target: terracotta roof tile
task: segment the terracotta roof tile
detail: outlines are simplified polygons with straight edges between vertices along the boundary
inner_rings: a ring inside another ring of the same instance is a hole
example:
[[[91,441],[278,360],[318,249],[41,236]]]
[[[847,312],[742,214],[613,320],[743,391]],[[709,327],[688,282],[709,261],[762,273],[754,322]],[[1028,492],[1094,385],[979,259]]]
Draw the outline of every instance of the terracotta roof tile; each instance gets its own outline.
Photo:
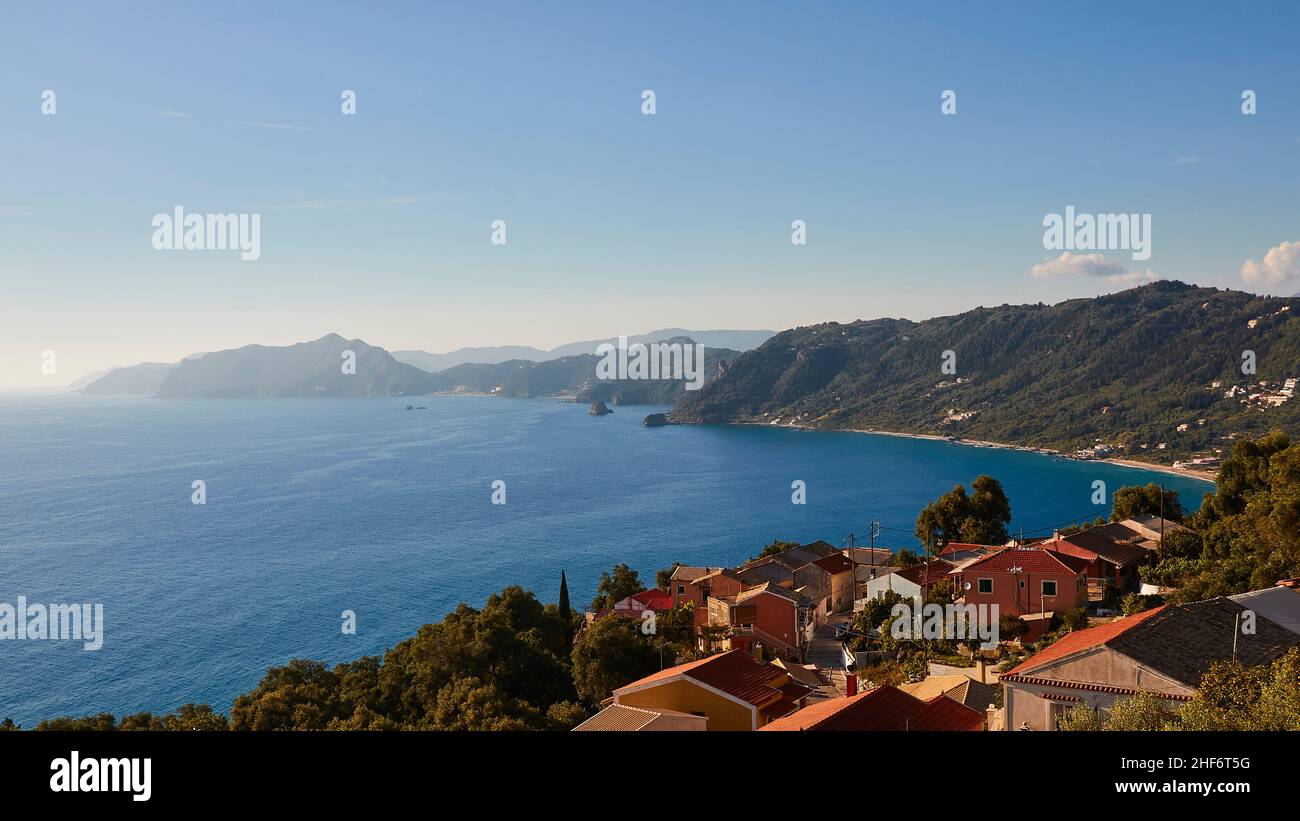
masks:
[[[1034,574],[1047,574],[1065,571],[1074,574],[1082,572],[1086,566],[1086,561],[1064,554],[1052,551],[1040,546],[1027,546],[1023,547],[1009,547],[964,566],[964,572],[992,571],[997,572],[1009,572],[1013,566]]]
[[[637,707],[628,705],[610,704],[595,715],[573,728],[574,731],[636,731],[644,728],[657,718],[668,716],[684,719],[698,724],[698,729],[704,729],[704,720],[678,711]]]
[[[1143,560],[1152,552],[1141,543],[1147,539],[1141,533],[1120,523],[1115,523],[1089,528],[1060,538],[1059,540],[1091,552],[1117,565],[1122,565]]]
[[[672,601],[671,594],[667,592],[653,588],[636,594],[630,597],[640,602],[653,610],[668,610],[672,608]]]
[[[947,575],[954,567],[953,563],[940,559],[933,559],[927,564],[917,564],[896,571],[896,575],[906,579],[914,584],[923,585],[933,584],[945,579]]]
[[[759,729],[770,731],[808,730],[869,731],[976,731],[984,729],[984,714],[941,695],[925,702],[887,684],[857,695],[818,702],[783,718],[778,719]]]
[[[671,679],[681,675],[727,693],[738,699],[757,706],[763,706],[781,697],[782,692],[771,684],[775,681],[789,676],[785,671],[766,662],[759,661],[745,651],[733,650],[726,653],[707,657],[663,670],[614,690],[615,697],[624,691]]]
[[[1020,674],[1030,671],[1078,652],[1105,644],[1160,612],[1164,606],[1119,619],[1104,625],[1070,632],[1042,651],[1033,655],[1008,672],[1008,674]]]

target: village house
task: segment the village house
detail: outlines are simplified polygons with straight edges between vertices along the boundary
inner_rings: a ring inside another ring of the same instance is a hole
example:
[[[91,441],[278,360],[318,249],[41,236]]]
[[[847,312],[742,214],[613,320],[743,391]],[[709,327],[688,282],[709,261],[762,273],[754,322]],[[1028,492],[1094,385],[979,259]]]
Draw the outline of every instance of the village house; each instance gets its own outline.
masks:
[[[743,564],[732,571],[741,581],[745,586],[750,587],[768,583],[790,589],[794,588],[794,571],[787,566],[771,557],[761,559]]]
[[[959,674],[932,675],[927,676],[923,681],[901,684],[899,689],[923,701],[928,701],[940,695],[950,698],[983,714],[993,705],[997,697],[997,689],[990,685],[973,679],[967,675]]]
[[[1230,596],[1229,598],[1244,608],[1259,614],[1276,624],[1294,633],[1300,634],[1300,591],[1287,586],[1284,582],[1279,582],[1275,587]]]
[[[821,540],[806,545],[798,546],[744,563],[732,571],[747,589],[765,585],[786,588],[809,600],[815,617],[824,618],[838,612],[846,612],[852,608],[853,582],[853,565],[837,548]]]
[[[699,598],[699,589],[692,590],[692,583],[704,576],[721,570],[722,568],[701,567],[684,565],[675,565],[670,576],[668,592],[672,599],[673,608],[679,607],[687,602],[691,602],[697,606],[702,606],[704,599]]]
[[[964,605],[997,605],[999,614],[1019,616],[1069,611],[1086,605],[1085,561],[1071,556],[1057,553],[1036,545],[1006,548],[970,563],[963,567],[958,577]],[[1044,619],[1039,632],[1047,627]]]
[[[745,563],[734,569],[677,565],[670,576],[668,593],[672,607],[692,604],[698,645],[702,649],[764,646],[776,657],[800,658],[803,642],[786,626],[793,601],[802,621],[849,610],[852,606],[853,574],[851,562],[834,546],[819,540]],[[741,625],[757,625],[758,631],[775,624],[783,625],[781,630],[774,630],[765,642],[756,641],[751,633],[740,634]],[[773,591],[771,596],[758,598],[748,597],[739,603],[741,609],[739,618],[729,611],[738,604],[737,597],[749,590]],[[711,641],[705,629],[711,626],[729,628],[719,640]],[[783,596],[777,595],[778,588],[789,592]]]
[[[608,712],[617,708],[631,708],[668,715],[675,721],[682,714],[703,718],[706,730],[755,730],[802,707],[813,689],[792,679],[787,670],[770,663],[760,661],[744,651],[732,651],[671,667],[614,690],[612,696],[613,702],[598,714],[579,725],[575,730],[625,729],[620,725],[637,721],[620,709],[606,717]]]
[[[987,556],[1002,549],[1005,545],[983,545],[953,542],[949,542],[937,553],[937,557],[958,566],[973,560],[979,559]]]
[[[874,581],[896,572],[903,568],[892,566],[874,566],[858,564],[855,569],[856,581],[854,611],[861,610],[868,600],[874,597],[868,593],[868,586]],[[874,589],[878,590],[882,593],[887,589],[883,581],[877,584]]]
[[[592,717],[573,728],[573,731],[613,731],[617,732],[640,731],[702,731],[707,729],[707,717],[663,709],[655,710],[615,704],[611,704]]]
[[[746,589],[731,597],[721,598],[712,595],[708,602],[708,624],[715,628],[726,628],[715,646],[703,649],[740,649],[751,653],[802,661],[813,630],[813,602],[796,592],[765,582],[756,587]],[[702,638],[702,643],[708,643],[708,638]]]
[[[923,597],[923,588],[927,589],[942,581],[951,581],[949,574],[954,568],[954,564],[942,559],[933,559],[929,562],[895,569],[894,572],[883,575],[869,581],[864,586],[863,597],[867,599],[878,599],[883,597],[886,592],[892,591],[906,599]]]
[[[814,561],[808,567],[816,568],[825,574],[828,584],[826,609],[832,614],[844,613],[852,609],[855,596],[854,581],[854,564],[847,556],[837,553]],[[802,570],[796,572],[796,587],[805,587],[798,583]]]
[[[1001,676],[1006,730],[1056,730],[1059,718],[1074,705],[1083,704],[1095,710],[1108,710],[1117,699],[1148,691],[1175,702],[1192,699],[1202,677],[1213,662],[1235,658],[1246,667],[1268,664],[1300,644],[1300,636],[1257,613],[1254,634],[1238,633],[1239,619],[1246,608],[1229,598],[1223,597],[1188,604],[1166,605],[1085,630],[1071,632]]]
[[[887,548],[875,547],[848,547],[841,550],[855,565],[865,565],[869,567],[884,567],[889,565],[893,557],[893,551]]]
[[[892,686],[885,685],[854,695],[815,702],[794,713],[772,721],[759,729],[763,731],[983,731],[986,726],[986,714],[941,694],[923,700]]]
[[[666,592],[653,588],[629,596],[615,603],[612,607],[604,608],[591,616],[592,620],[612,615],[636,619],[642,619],[647,611],[660,612],[671,609],[673,605],[671,596]]]
[[[674,594],[674,603],[683,603],[690,602],[693,606],[693,618],[698,636],[699,629],[709,624],[708,600],[712,597],[723,599],[733,598],[745,588],[745,584],[735,572],[724,568],[718,568],[698,577],[688,584],[680,597]]]
[[[778,658],[773,660],[772,664],[786,671],[794,681],[804,684],[810,688],[809,701],[824,697],[828,691],[834,693],[829,681],[814,664],[801,664]]]
[[[1058,535],[1041,545],[1048,549],[1083,559],[1087,562],[1086,571],[1090,601],[1100,601],[1105,595],[1105,589],[1109,584],[1121,592],[1134,592],[1140,587],[1139,566],[1154,561],[1162,538],[1161,529],[1166,534],[1187,529],[1167,519],[1162,520],[1157,516],[1143,516],[1089,528],[1064,536]]]

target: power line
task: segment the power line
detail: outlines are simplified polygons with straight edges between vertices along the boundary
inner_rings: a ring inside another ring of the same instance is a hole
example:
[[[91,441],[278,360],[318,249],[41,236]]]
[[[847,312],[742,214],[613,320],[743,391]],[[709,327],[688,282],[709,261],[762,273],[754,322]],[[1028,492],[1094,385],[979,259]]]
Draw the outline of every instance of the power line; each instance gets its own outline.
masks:
[[[1041,532],[1053,532],[1063,527],[1079,523],[1096,518],[1099,514],[1095,512],[1091,512],[1080,516],[1054,525],[1037,528],[1020,528],[1018,529],[1021,534],[1029,533],[1030,534]],[[896,528],[880,525],[878,529],[886,531],[914,535],[913,531],[900,528]]]

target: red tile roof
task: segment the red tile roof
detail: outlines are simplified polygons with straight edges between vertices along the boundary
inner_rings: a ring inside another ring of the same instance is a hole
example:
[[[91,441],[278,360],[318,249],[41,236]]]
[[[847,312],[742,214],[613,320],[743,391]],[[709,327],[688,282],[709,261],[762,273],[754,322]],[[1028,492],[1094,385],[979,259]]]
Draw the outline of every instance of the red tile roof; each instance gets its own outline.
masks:
[[[949,572],[955,568],[954,564],[941,559],[933,559],[927,564],[917,564],[895,571],[897,575],[915,584],[922,585],[927,585],[936,583],[947,578]]]
[[[1069,680],[1038,677],[1027,675],[1015,675],[1008,673],[1000,677],[999,682],[1024,683],[1047,687],[1070,689],[1078,689],[1122,695],[1134,695],[1154,692],[1149,690],[1144,690],[1114,685],[1109,685]],[[1165,700],[1190,700],[1193,696],[1171,693],[1155,693]],[[1045,698],[1064,698],[1068,699],[1072,697],[1055,694],[1039,694]]]
[[[983,545],[970,543],[950,542],[936,555],[941,557],[956,552],[978,552],[989,553],[1001,550],[1003,545]]]
[[[1147,540],[1137,531],[1121,523],[1115,522],[1082,530],[1052,541],[1066,543],[1089,554],[1087,558],[1098,556],[1112,563],[1120,566],[1133,562],[1144,561],[1153,551],[1142,543]]]
[[[672,601],[671,594],[667,592],[654,588],[635,594],[630,597],[640,602],[653,610],[659,611],[672,609]]]
[[[821,568],[832,575],[840,573],[852,572],[854,566],[853,561],[841,553],[839,553],[819,559],[812,563]]]
[[[1162,606],[1099,626],[1070,632],[1042,651],[1033,655],[1011,670],[1005,675],[1018,675],[1035,669],[1078,652],[1103,645],[1162,611],[1166,606]]]
[[[775,720],[759,729],[770,731],[811,730],[862,731],[978,731],[984,729],[985,715],[942,694],[924,702],[888,684],[853,696],[831,699],[813,704],[788,716]]]
[[[623,691],[672,679],[680,675],[727,693],[738,699],[757,706],[767,705],[783,695],[782,691],[771,685],[774,680],[787,678],[788,674],[784,670],[766,662],[759,661],[747,652],[740,650],[733,650],[728,652],[668,668],[614,690],[616,698]]]
[[[1082,572],[1087,566],[1087,562],[1076,557],[1048,550],[1038,546],[1005,548],[991,555],[973,562],[964,568],[963,573],[986,572],[1010,572],[1011,567],[1018,567],[1029,573],[1038,574],[1052,574],[1066,572],[1076,575]]]

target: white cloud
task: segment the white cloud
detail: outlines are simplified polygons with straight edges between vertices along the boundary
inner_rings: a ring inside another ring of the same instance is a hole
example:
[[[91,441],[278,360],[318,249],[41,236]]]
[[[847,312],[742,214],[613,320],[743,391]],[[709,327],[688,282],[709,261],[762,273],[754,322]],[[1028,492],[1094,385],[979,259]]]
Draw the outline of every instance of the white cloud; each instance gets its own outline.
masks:
[[[1080,275],[1097,277],[1123,275],[1128,273],[1124,267],[1099,253],[1079,255],[1066,252],[1059,257],[1034,265],[1030,274],[1037,279],[1048,279]]]
[[[1284,242],[1268,250],[1260,263],[1248,258],[1241,267],[1241,275],[1246,284],[1275,285],[1300,278],[1300,242]]]
[[[1111,284],[1126,285],[1135,285],[1158,280],[1159,276],[1153,270],[1139,271],[1131,271],[1100,253],[1076,254],[1065,252],[1060,256],[1035,265],[1031,270],[1031,275],[1038,279],[1052,279],[1079,276],[1102,278]]]
[[[1133,286],[1156,281],[1160,279],[1159,275],[1150,269],[1143,271],[1130,271],[1122,274],[1105,277],[1110,283],[1128,286]]]

